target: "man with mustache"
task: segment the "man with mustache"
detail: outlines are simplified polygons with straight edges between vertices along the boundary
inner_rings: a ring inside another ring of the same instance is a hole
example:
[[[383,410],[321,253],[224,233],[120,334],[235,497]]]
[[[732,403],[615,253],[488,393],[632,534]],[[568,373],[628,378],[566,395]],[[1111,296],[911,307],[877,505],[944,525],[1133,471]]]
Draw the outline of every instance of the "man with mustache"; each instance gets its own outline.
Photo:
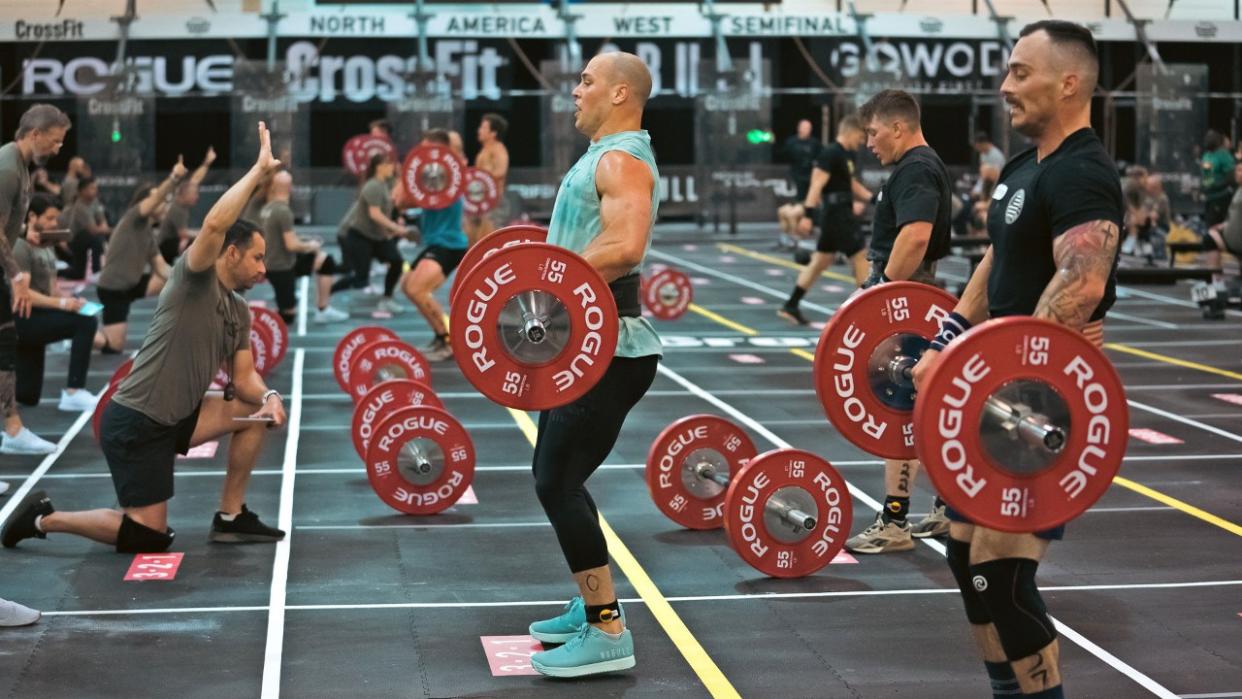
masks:
[[[945,346],[974,324],[992,318],[1025,314],[1063,324],[1102,345],[1102,320],[1115,301],[1116,263],[1124,210],[1120,179],[1112,160],[1091,125],[1091,99],[1098,80],[1099,62],[1095,42],[1088,28],[1061,20],[1045,20],[1025,26],[1012,52],[1001,92],[1010,109],[1011,126],[1037,144],[1009,160],[992,195],[986,223],[991,243],[952,312],[913,372],[916,385],[923,383]],[[1062,539],[1065,526],[1032,533],[1005,533],[975,524],[949,507],[950,528],[945,557],[962,593],[967,618],[996,696],[1024,695],[1051,699],[1063,698],[1057,633],[1036,585],[1035,575],[1051,541]]]
[[[121,508],[57,513],[44,491],[33,492],[20,503],[0,533],[0,540],[7,549],[28,538],[45,538],[49,532],[71,533],[114,546],[121,553],[157,553],[170,548],[175,533],[168,525],[168,502],[174,495],[173,472],[176,456],[194,446],[229,434],[229,458],[220,505],[211,526],[209,540],[222,543],[273,542],[284,538],[284,532],[264,524],[244,503],[247,485],[268,428],[282,426],[287,417],[278,391],[269,390],[255,369],[249,344],[250,312],[238,292],[248,290],[264,276],[264,234],[253,224],[236,219],[257,182],[280,167],[270,150],[270,136],[263,122],[259,122],[260,154],[252,169],[218,200],[206,217],[199,235],[175,264],[131,371],[102,413],[101,442]],[[222,363],[232,377],[222,394],[206,391]]]

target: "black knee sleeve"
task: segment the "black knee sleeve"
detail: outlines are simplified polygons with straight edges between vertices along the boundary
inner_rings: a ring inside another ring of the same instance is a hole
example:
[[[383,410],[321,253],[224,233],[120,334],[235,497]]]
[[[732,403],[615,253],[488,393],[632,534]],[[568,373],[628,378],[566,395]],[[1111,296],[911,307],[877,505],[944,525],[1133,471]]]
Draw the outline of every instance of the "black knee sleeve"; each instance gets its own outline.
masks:
[[[337,265],[332,255],[327,255],[317,271],[317,274],[323,276],[334,276],[337,272]]]
[[[10,321],[0,326],[0,372],[13,372],[16,368],[17,342],[17,335],[14,321]],[[6,283],[1,280],[0,283]]]
[[[171,546],[175,537],[175,531],[169,526],[166,532],[159,532],[131,519],[128,515],[124,515],[117,535],[116,550],[121,553],[160,553],[168,550]]]
[[[979,591],[996,628],[1006,656],[1011,662],[1035,654],[1057,638],[1055,629],[1033,579],[1038,565],[1036,560],[1021,558],[1003,558],[970,566],[974,588]]]
[[[962,596],[967,618],[971,624],[982,625],[990,623],[992,619],[982,598],[973,585],[969,560],[971,546],[969,542],[964,542],[949,538],[946,544],[946,556],[949,567],[957,583]]]

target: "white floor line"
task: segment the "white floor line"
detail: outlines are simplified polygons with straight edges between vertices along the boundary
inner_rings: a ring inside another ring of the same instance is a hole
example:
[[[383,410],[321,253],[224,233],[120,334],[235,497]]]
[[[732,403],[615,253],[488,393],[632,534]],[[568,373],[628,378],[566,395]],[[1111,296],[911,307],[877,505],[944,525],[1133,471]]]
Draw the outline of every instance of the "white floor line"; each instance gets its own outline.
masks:
[[[9,493],[6,504],[0,510],[0,526],[4,523],[26,495],[33,490],[36,483],[42,478],[61,455],[87,422],[93,418],[93,410],[82,412],[56,444],[56,449],[53,453],[46,455],[32,473],[14,478],[24,478],[22,484],[14,491]]]
[[[1173,323],[1145,318],[1120,312],[1110,309],[1108,312],[1108,318],[1127,321],[1164,329],[1180,329],[1181,326]]]
[[[672,596],[665,598],[670,603],[718,602],[790,599],[893,597],[933,595],[956,595],[961,593],[955,588],[906,588],[887,590],[859,590],[771,593],[742,593],[718,595]],[[285,605],[285,611],[340,611],[396,609],[450,609],[549,606],[563,607],[564,599],[552,600],[526,600],[483,602],[462,601],[293,605]],[[47,617],[110,616],[251,612],[271,611],[269,606],[223,606],[205,607],[52,611],[42,613]],[[1221,580],[1163,583],[1102,584],[1065,586],[1039,586],[1040,591],[1048,593],[1069,592],[1127,591],[1232,587],[1242,586],[1242,580]],[[641,598],[623,598],[618,601],[632,605],[645,604]]]
[[[294,535],[292,525],[294,486],[302,412],[302,386],[305,355],[303,349],[298,348],[294,357],[290,409],[288,414],[287,435],[282,472],[278,527],[286,532],[285,538],[276,544],[273,566],[261,694],[262,699],[279,699],[283,656],[283,644],[285,629],[285,605],[291,540]]]
[[[509,528],[544,527],[551,527],[550,522],[546,521],[537,522],[474,523],[422,524],[360,525],[299,525],[295,527],[300,530],[360,530],[393,529],[409,529],[430,530],[434,529]]]
[[[1176,699],[1176,695],[1136,669],[1123,662],[1105,650],[1050,616],[1054,622],[1064,635],[1101,660],[1158,696],[1171,699]],[[678,383],[707,402],[726,412],[780,448],[790,448],[790,444],[749,416],[684,378],[662,364],[658,368],[659,372]],[[880,511],[881,504],[851,484],[847,484],[850,492],[855,498],[874,511]],[[945,552],[944,545],[934,540],[922,539],[921,542],[944,556]]]
[[[652,256],[672,262],[682,267],[715,277],[753,290],[783,301],[788,299],[788,293],[779,291],[744,278],[740,277],[698,264],[677,256],[653,249],[650,251]],[[800,306],[822,313],[831,315],[836,311],[835,307],[828,307],[804,300]]]
[[[1185,694],[1180,695],[1181,699],[1225,699],[1242,697],[1242,692],[1221,692],[1219,693]]]
[[[296,319],[296,335],[303,338],[306,334],[306,327],[307,311],[309,291],[309,277],[304,277],[300,280],[299,301]]]
[[[1206,431],[1242,444],[1242,436],[1189,418],[1132,400],[1126,400],[1129,405],[1174,421]]]

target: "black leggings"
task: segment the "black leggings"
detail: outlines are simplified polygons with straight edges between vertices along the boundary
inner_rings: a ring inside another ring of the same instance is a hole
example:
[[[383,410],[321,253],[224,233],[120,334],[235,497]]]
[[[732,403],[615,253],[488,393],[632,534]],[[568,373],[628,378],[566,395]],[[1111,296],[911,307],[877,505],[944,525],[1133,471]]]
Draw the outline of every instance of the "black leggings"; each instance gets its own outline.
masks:
[[[595,504],[585,487],[585,482],[603,462],[614,446],[627,414],[651,386],[657,371],[658,357],[653,355],[639,358],[615,358],[598,384],[582,397],[570,404],[540,413],[538,435],[533,461],[536,494],[555,531],[571,572],[576,573],[608,564],[608,552]]]
[[[43,385],[45,352],[47,345],[66,339],[72,340],[66,388],[79,389],[85,387],[94,337],[97,327],[97,317],[81,315],[75,312],[35,307],[28,318],[17,318],[16,324],[18,336],[16,365],[17,381],[16,390],[17,400],[20,404],[33,406],[39,403]]]
[[[356,230],[351,228],[342,242],[342,255],[345,269],[351,271],[349,275],[343,276],[334,283],[331,289],[333,293],[349,288],[360,289],[368,286],[372,261],[376,260],[388,264],[388,270],[385,278],[384,295],[390,298],[404,270],[404,260],[401,256],[395,239],[387,239],[379,241],[368,238]]]
[[[69,243],[70,254],[69,267],[60,273],[66,279],[80,280],[86,278],[89,252],[91,271],[97,274],[100,272],[104,250],[104,238],[100,236],[84,232],[80,232],[75,234]]]

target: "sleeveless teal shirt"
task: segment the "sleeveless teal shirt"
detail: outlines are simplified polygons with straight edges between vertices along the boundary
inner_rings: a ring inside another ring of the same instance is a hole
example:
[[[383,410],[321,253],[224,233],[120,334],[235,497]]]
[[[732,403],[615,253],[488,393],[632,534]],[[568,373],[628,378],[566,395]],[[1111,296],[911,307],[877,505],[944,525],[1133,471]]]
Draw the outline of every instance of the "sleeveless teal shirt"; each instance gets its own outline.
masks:
[[[563,247],[580,254],[601,231],[600,210],[600,199],[595,180],[596,170],[600,159],[609,151],[622,151],[647,164],[651,171],[654,185],[651,195],[651,220],[649,225],[654,225],[657,214],[659,194],[659,176],[648,132],[642,130],[620,132],[603,137],[591,143],[587,151],[568,171],[562,181],[556,198],[549,227],[547,242]],[[619,337],[615,356],[629,358],[663,354],[659,335],[647,319],[640,317],[625,317],[620,319]],[[641,272],[651,241],[649,234],[643,260],[632,272]]]

